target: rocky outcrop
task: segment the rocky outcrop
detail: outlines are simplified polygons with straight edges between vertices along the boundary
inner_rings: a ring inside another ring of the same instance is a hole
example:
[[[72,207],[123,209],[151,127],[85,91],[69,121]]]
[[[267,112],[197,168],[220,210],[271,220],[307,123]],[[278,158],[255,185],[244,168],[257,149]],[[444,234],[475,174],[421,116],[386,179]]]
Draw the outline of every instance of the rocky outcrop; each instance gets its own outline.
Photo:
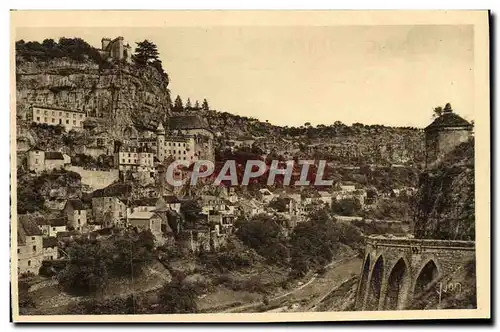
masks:
[[[420,238],[459,240],[475,240],[475,196],[474,173],[474,140],[472,139],[467,142],[460,144],[439,163],[421,174],[419,190],[416,199],[414,229],[415,237]]]
[[[142,127],[147,126],[151,123],[157,123],[168,115],[170,108],[170,98],[168,88],[168,79],[153,66],[138,66],[121,63],[110,64],[105,68],[91,60],[79,61],[63,58],[58,58],[46,61],[29,61],[19,57],[16,60],[16,81],[17,115],[19,119],[25,119],[31,105],[51,105],[73,109],[84,110],[88,117],[99,119],[95,122],[103,127],[112,137],[121,138],[126,128],[131,126]]]

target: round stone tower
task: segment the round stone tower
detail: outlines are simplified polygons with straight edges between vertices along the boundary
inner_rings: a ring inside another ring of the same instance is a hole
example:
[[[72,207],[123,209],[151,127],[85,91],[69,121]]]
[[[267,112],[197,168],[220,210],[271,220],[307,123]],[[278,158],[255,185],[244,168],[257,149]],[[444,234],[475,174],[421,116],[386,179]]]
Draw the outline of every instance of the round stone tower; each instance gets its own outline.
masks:
[[[163,124],[160,122],[158,126],[156,131],[157,139],[157,151],[156,151],[158,159],[162,163],[165,158],[165,130]]]
[[[452,151],[455,147],[469,139],[472,135],[473,125],[455,113],[453,111],[449,102],[445,107],[442,114],[433,121],[430,125],[425,128],[426,160],[426,166],[430,165]]]

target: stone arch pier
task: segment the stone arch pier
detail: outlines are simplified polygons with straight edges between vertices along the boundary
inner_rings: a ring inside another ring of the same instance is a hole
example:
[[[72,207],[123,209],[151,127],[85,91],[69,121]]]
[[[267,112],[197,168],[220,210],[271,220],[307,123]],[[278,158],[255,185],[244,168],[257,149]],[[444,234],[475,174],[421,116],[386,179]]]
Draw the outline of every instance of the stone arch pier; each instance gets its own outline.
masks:
[[[454,272],[475,256],[475,241],[425,240],[421,239],[399,238],[390,238],[371,236],[366,239],[365,255],[360,275],[356,303],[356,309],[369,311],[382,310],[399,310],[404,309],[412,299],[434,287],[437,280]]]

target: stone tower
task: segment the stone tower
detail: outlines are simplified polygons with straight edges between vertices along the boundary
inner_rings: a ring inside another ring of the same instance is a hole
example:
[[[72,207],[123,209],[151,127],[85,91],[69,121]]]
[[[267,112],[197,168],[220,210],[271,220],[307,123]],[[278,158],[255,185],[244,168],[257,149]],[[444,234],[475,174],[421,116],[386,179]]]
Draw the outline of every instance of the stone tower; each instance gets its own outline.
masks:
[[[426,160],[426,166],[430,165],[434,162],[453,150],[457,146],[463,142],[467,141],[472,135],[473,125],[455,113],[453,111],[450,104],[446,104],[442,114],[431,123],[430,125],[425,128]]]
[[[41,172],[46,169],[45,168],[45,152],[41,149],[35,146],[28,151],[27,158],[27,164],[28,170],[33,171],[37,173]]]
[[[157,139],[157,151],[156,151],[159,162],[163,162],[165,158],[165,130],[162,123],[160,122],[158,126],[156,131]]]

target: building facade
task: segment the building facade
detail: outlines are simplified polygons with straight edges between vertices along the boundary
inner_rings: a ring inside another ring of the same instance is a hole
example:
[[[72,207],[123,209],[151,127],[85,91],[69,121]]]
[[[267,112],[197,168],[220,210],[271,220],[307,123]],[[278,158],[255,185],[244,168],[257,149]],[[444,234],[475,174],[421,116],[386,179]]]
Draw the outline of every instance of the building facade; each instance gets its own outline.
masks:
[[[25,216],[19,216],[17,232],[18,232],[17,245],[18,243],[17,249],[18,267],[17,265],[18,274],[31,273],[37,275],[44,259],[43,242],[43,236],[42,232],[34,220],[28,216],[24,215]]]
[[[64,155],[60,152],[54,151],[44,151],[36,147],[34,147],[28,151],[27,156],[27,164],[28,170],[38,173],[45,171],[50,171],[56,169],[62,169],[69,165],[71,161],[70,157]]]
[[[67,218],[67,225],[71,227],[75,230],[80,231],[87,226],[87,211],[83,204],[81,200],[77,199],[69,199],[66,203],[64,210],[66,214]]]
[[[94,218],[94,223],[101,225],[103,228],[115,226],[124,226],[126,222],[127,206],[120,198],[113,196],[105,196],[101,197],[92,197],[92,210]]]
[[[56,106],[35,106],[35,105],[31,107],[30,117],[32,122],[42,124],[46,124],[55,126],[60,125],[64,127],[66,131],[75,130],[79,130],[83,129],[83,124],[86,118],[86,115],[84,111],[81,111],[72,109],[60,108]]]
[[[113,39],[109,38],[101,38],[101,46],[100,55],[111,58],[114,60],[118,61],[122,60],[128,63],[132,63],[132,50],[129,44],[125,44],[122,35]]]
[[[127,147],[121,147],[115,154],[114,162],[118,167],[119,171],[129,171],[127,170],[138,172],[149,172],[150,176],[154,176],[155,169],[154,164],[154,154],[151,150],[146,147],[140,147],[131,146]]]
[[[164,128],[162,124],[160,123],[156,131],[157,136],[156,143],[156,152],[158,160],[162,163],[167,157],[171,157],[176,161],[183,160],[193,162],[197,160],[197,156],[195,152],[195,140],[193,135],[176,135],[178,136],[170,135],[167,136]]]

